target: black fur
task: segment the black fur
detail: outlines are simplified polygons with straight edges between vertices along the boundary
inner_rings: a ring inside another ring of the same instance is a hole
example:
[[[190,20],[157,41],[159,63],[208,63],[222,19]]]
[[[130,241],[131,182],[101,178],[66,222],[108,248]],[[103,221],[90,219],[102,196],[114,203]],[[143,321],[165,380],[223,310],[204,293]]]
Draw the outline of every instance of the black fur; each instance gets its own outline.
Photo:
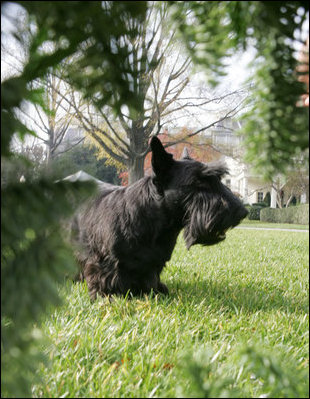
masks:
[[[73,230],[77,250],[76,255],[81,267],[80,277],[86,279],[91,298],[95,299],[97,294],[102,295],[118,294],[125,295],[129,290],[134,296],[151,292],[168,294],[168,289],[160,280],[160,274],[165,264],[170,258],[180,231],[184,228],[184,237],[188,250],[193,244],[213,245],[225,239],[226,230],[237,225],[248,213],[239,199],[225,186],[221,182],[221,177],[228,172],[224,164],[218,163],[205,164],[192,160],[187,152],[181,160],[175,161],[171,154],[167,153],[158,138],[153,137],[151,143],[153,176],[145,177],[128,187],[110,186],[101,188],[99,194],[84,206],[74,219]]]

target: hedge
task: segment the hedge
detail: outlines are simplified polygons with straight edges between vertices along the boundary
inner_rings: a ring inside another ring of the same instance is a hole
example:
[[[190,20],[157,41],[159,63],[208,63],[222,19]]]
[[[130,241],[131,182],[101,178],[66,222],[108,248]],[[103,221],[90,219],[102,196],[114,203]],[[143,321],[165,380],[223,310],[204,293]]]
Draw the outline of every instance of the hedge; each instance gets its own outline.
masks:
[[[254,203],[251,205],[246,205],[246,207],[249,212],[248,216],[246,217],[250,220],[260,220],[260,214],[261,210],[268,206],[266,203],[262,202],[260,203]]]
[[[262,209],[260,213],[260,220],[264,222],[283,223],[305,224],[309,224],[309,204],[301,204],[303,205],[294,206],[286,208],[281,209],[267,208]]]

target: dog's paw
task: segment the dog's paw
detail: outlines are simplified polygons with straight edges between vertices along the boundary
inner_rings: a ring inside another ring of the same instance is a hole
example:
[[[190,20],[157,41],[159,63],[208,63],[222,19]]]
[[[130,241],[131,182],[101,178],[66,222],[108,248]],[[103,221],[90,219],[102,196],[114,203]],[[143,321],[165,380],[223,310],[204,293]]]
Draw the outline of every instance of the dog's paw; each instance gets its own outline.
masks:
[[[164,283],[160,282],[158,283],[157,292],[162,294],[167,295],[169,294],[169,291],[167,287]]]

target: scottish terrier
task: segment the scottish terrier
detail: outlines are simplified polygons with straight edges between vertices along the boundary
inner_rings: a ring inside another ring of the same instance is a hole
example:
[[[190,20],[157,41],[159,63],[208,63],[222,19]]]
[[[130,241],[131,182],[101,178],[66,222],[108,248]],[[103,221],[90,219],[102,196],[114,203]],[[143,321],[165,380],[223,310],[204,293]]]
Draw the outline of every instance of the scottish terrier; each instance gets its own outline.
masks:
[[[172,155],[165,150],[161,142],[157,137],[152,137],[150,144],[152,155],[152,176],[148,176],[127,187],[103,185],[97,195],[85,204],[74,219],[72,232],[76,243],[76,255],[81,268],[80,279],[86,279],[91,299],[94,300],[98,294],[102,296],[114,294],[124,295],[129,291],[133,296],[152,292],[168,294],[168,290],[165,284],[160,281],[160,274],[165,264],[170,258],[180,231],[184,229],[184,238],[188,249],[194,244],[211,245],[224,241],[226,230],[237,225],[248,213],[241,202],[221,181],[222,176],[228,173],[226,166],[217,162],[205,164],[191,159],[186,149],[180,161],[175,160]]]

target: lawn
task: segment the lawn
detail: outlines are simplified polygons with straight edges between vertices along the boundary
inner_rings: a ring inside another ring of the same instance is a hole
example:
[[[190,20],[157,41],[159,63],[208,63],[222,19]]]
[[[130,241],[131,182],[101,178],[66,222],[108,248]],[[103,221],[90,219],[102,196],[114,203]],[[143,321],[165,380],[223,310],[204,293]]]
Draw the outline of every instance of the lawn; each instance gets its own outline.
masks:
[[[133,299],[116,298],[111,302],[101,298],[90,305],[86,285],[67,283],[60,291],[64,304],[43,321],[43,330],[50,338],[50,344],[45,350],[49,358],[49,364],[38,371],[42,378],[42,383],[33,387],[33,395],[39,397],[254,397],[291,397],[308,398],[309,368],[308,357],[308,277],[309,233],[248,230],[234,230],[229,232],[225,241],[213,247],[196,246],[187,252],[181,237],[171,259],[162,276],[170,291],[169,297],[155,296]]]
[[[296,224],[282,223],[275,223],[261,222],[257,220],[254,220],[244,219],[241,224],[240,227],[252,227],[265,228],[290,229],[288,230],[294,229],[305,230],[309,230],[309,224],[305,225]]]

